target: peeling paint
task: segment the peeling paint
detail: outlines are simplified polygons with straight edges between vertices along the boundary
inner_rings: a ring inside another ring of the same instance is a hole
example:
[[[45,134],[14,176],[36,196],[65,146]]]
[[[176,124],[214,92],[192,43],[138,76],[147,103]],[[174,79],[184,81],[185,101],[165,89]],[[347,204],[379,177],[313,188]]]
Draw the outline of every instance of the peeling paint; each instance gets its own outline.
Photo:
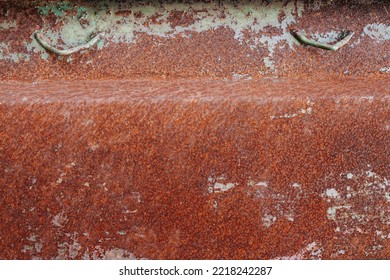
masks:
[[[322,259],[322,253],[325,249],[316,242],[312,242],[300,251],[293,255],[274,258],[277,260],[294,260],[313,259]]]
[[[390,73],[390,67],[384,67],[379,70],[381,73]]]
[[[277,218],[277,217],[274,216],[269,214],[265,214],[262,219],[263,223],[263,225],[267,228],[268,228],[274,224],[276,222]]]
[[[59,213],[55,216],[54,217],[52,220],[53,225],[57,226],[58,227],[62,227],[66,222],[67,224],[68,219],[66,214],[64,213],[66,212],[61,212]]]
[[[368,170],[348,172],[341,174],[340,178],[346,185],[338,183],[336,187],[326,189],[322,197],[324,197],[328,206],[326,215],[328,219],[335,222],[335,228],[336,238],[340,238],[344,239],[346,235],[371,235],[375,233],[379,238],[374,238],[371,244],[380,251],[383,245],[381,240],[388,236],[390,232],[387,226],[390,225],[390,181],[385,177],[380,175],[371,169],[369,164]],[[349,246],[347,242],[344,246]],[[373,205],[379,205],[374,208]]]
[[[305,9],[304,1],[274,1],[269,5],[259,5],[255,2],[250,1],[237,4],[228,2],[210,3],[162,3],[152,2],[139,4],[125,3],[119,3],[107,0],[98,2],[93,6],[78,6],[74,3],[66,1],[58,2],[49,2],[37,7],[44,23],[41,31],[57,48],[69,48],[85,43],[92,34],[102,33],[103,39],[98,42],[97,47],[100,50],[109,46],[111,42],[115,43],[136,44],[142,34],[167,38],[190,38],[192,33],[201,33],[221,28],[225,28],[233,31],[233,38],[241,44],[245,43],[253,51],[266,48],[267,52],[263,59],[264,68],[272,72],[278,72],[273,58],[276,50],[286,48],[293,49],[298,42],[291,36],[289,28],[298,22],[299,18],[303,16]],[[24,43],[27,48],[26,52],[20,53],[9,51],[7,56],[1,55],[2,50],[6,51],[5,46],[0,46],[0,60],[10,60],[16,63],[23,61],[29,62],[32,52],[39,54],[43,60],[47,60],[50,56],[31,35],[31,40]],[[388,40],[390,36],[390,26],[380,23],[372,23],[365,26],[363,34],[378,41]],[[338,41],[341,32],[334,30],[324,33],[315,33],[311,36],[324,44]],[[183,25],[173,25],[170,19],[171,13],[186,13],[191,20]],[[315,11],[327,5],[331,5],[333,1],[315,1],[305,8],[309,11]],[[18,28],[15,20],[0,22],[0,28],[5,29]],[[273,28],[278,35],[270,35],[264,34],[265,28]],[[46,18],[55,16],[55,29]],[[362,1],[361,5],[370,2]],[[354,46],[360,42],[354,41]],[[90,63],[90,59],[84,63]]]
[[[375,23],[367,25],[364,28],[364,34],[368,35],[370,38],[375,40],[380,41],[390,40],[390,26],[385,24],[379,23]]]
[[[326,191],[326,195],[329,197],[334,198],[338,198],[339,196],[339,194],[336,189],[332,188],[331,189],[327,189]]]
[[[208,192],[211,193],[219,193],[228,191],[234,188],[237,184],[238,183],[225,182],[225,176],[221,176],[216,178],[213,178],[211,175],[208,179],[209,184],[208,187]]]
[[[308,115],[312,114],[313,110],[313,107],[312,107],[314,104],[311,100],[307,101],[307,107],[305,108],[300,109],[295,113],[286,113],[282,115],[273,115],[269,118],[272,120],[277,119],[281,119],[285,118],[288,119],[297,117],[301,115],[310,114]]]
[[[3,29],[3,30],[7,30],[12,28],[16,28],[17,25],[15,20],[11,20],[13,21],[4,21],[1,23],[0,24],[0,30]]]
[[[98,260],[102,260],[100,259],[109,260],[134,260],[138,259],[133,253],[125,249],[119,248],[113,248],[109,250],[104,250],[100,245],[96,245],[94,250],[90,253],[88,249],[85,251],[82,257],[83,260],[91,260],[89,259]]]

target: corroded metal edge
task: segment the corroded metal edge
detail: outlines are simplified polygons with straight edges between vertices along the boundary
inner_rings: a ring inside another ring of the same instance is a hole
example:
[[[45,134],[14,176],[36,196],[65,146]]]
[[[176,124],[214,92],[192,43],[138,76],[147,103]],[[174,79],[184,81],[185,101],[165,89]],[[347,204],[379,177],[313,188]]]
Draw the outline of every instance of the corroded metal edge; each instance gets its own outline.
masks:
[[[83,79],[134,78],[145,77],[161,78],[196,77],[240,78],[245,77],[254,79],[271,75],[294,76],[370,76],[387,75],[389,71],[388,51],[389,47],[390,5],[388,1],[355,0],[351,1],[254,1],[214,2],[206,3],[195,1],[164,3],[155,1],[119,3],[115,1],[75,1],[69,2],[47,1],[1,1],[0,6],[0,80]],[[93,50],[63,58],[46,52],[33,37],[35,30],[41,30],[58,48],[69,48],[85,43],[91,33],[103,32],[102,39]],[[293,29],[301,30],[313,35],[313,39],[327,44],[336,42],[341,31],[347,29],[355,33],[349,45],[335,53],[304,47],[289,33]]]

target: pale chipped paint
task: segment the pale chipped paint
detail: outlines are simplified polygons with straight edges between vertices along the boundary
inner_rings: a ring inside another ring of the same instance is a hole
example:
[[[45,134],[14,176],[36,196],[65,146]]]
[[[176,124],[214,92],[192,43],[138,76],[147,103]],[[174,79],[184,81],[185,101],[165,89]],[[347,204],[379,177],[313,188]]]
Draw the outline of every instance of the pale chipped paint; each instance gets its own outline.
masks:
[[[56,47],[61,48],[73,47],[84,43],[90,39],[91,34],[101,33],[103,38],[97,45],[98,50],[108,47],[113,43],[136,44],[140,35],[144,34],[166,38],[191,38],[193,33],[201,33],[222,28],[226,28],[233,31],[233,38],[241,44],[246,43],[252,51],[265,48],[268,52],[263,59],[264,68],[274,72],[278,72],[273,60],[276,49],[288,48],[293,49],[298,42],[290,33],[291,25],[296,24],[303,15],[305,8],[312,11],[331,4],[333,1],[314,1],[306,6],[302,0],[287,2],[280,0],[264,5],[259,5],[255,2],[235,3],[228,2],[208,3],[162,3],[152,2],[140,4],[126,4],[109,1],[101,1],[94,7],[80,6],[67,2],[48,3],[37,7],[43,20],[42,32]],[[42,59],[47,60],[50,55],[39,45],[32,33],[30,41],[25,43],[27,53],[16,53],[9,51],[7,56],[0,55],[0,60],[9,59],[17,63],[21,61],[30,61],[31,52],[40,54]],[[389,36],[389,27],[383,24],[373,23],[366,25],[364,33],[376,40],[387,40]],[[179,12],[188,13],[194,20],[187,25],[183,26],[172,26],[169,20],[170,12]],[[332,30],[326,33],[314,33],[314,37],[323,43],[336,41],[340,31]],[[1,22],[0,27],[5,29],[16,28],[17,23],[13,20]],[[264,29],[269,27],[278,29],[278,35],[271,36],[263,34]],[[56,27],[61,26],[59,30],[53,32],[53,26],[45,18],[55,16]],[[245,35],[248,31],[252,36],[248,39]],[[126,16],[121,15],[122,11],[129,12]],[[72,59],[68,57],[67,62],[72,64]],[[356,40],[353,45],[360,44]],[[280,14],[284,14],[281,20]],[[0,51],[4,48],[0,45]],[[83,63],[90,63],[89,60]],[[361,4],[366,4],[363,0]]]
[[[316,242],[311,242],[304,248],[295,254],[290,256],[285,256],[274,258],[277,260],[294,260],[313,259],[322,259],[322,254],[324,250],[325,249]]]
[[[27,239],[28,244],[23,245],[23,249],[20,251],[23,253],[29,254],[32,259],[39,259],[38,255],[42,252],[43,246],[42,242],[39,238],[39,236],[35,234],[31,234]]]
[[[288,213],[290,214],[286,214],[284,215],[287,220],[291,222],[294,222],[295,218],[294,219],[294,214],[292,213]]]
[[[286,3],[282,1],[275,1],[270,5],[260,5],[249,2],[244,5],[236,5],[232,3],[191,3],[190,5],[182,3],[150,3],[143,5],[133,5],[126,8],[110,1],[109,9],[103,5],[99,5],[101,9],[97,11],[89,7],[78,7],[69,5],[64,8],[61,3],[47,5],[40,8],[42,17],[53,15],[57,16],[57,21],[63,24],[61,30],[55,34],[51,33],[51,28],[47,24],[43,28],[43,32],[54,44],[60,47],[72,47],[86,42],[91,34],[99,32],[104,33],[104,40],[99,41],[98,49],[109,46],[109,42],[135,44],[140,34],[145,34],[162,37],[173,38],[180,34],[185,37],[190,37],[192,33],[200,33],[221,28],[230,28],[234,33],[234,37],[240,44],[244,42],[244,34],[247,30],[258,34],[266,27],[273,27],[278,28],[282,31],[282,35],[274,36],[254,36],[253,40],[245,41],[255,50],[259,47],[267,47],[269,52],[268,58],[265,62],[267,67],[274,68],[272,59],[275,48],[283,41],[292,48],[294,41],[287,28],[297,21],[296,15],[302,16],[304,8],[303,1]],[[168,19],[171,12],[187,12],[190,10],[198,12],[191,13],[194,22],[186,26],[171,26]],[[125,17],[116,13],[124,10],[131,10],[131,14]],[[67,12],[77,11],[77,16],[66,16]],[[285,15],[280,23],[279,16],[282,12]],[[139,17],[134,16],[141,13],[145,16]],[[59,38],[63,41],[63,45],[59,44]],[[152,16],[156,22],[151,21]]]
[[[381,73],[390,73],[390,67],[384,67],[379,70]]]
[[[374,96],[363,96],[358,98],[360,99],[358,100],[364,101],[373,102],[375,98]]]
[[[288,194],[283,194],[278,191],[274,190],[270,185],[268,181],[258,181],[251,179],[247,183],[247,192],[248,196],[258,199],[259,201],[272,199],[273,203],[271,207],[267,208],[265,213],[263,214],[261,218],[265,227],[268,227],[275,223],[277,219],[284,219],[290,222],[294,222],[296,213],[295,212],[296,207],[295,203],[302,194],[301,184],[295,183],[291,183],[290,186],[294,185],[295,187],[292,188],[292,192]]]
[[[276,221],[277,219],[278,218],[270,214],[265,214],[262,218],[262,220],[264,227],[268,228],[271,227]]]
[[[88,248],[84,253],[82,257],[83,260],[102,260],[100,259],[109,260],[134,260],[138,259],[133,253],[125,249],[119,248],[114,248],[107,250],[105,250],[99,245],[97,245],[91,253],[90,253]]]
[[[336,218],[337,210],[344,209],[351,209],[351,205],[342,205],[340,206],[334,206],[330,207],[327,209],[327,213],[328,219],[332,220],[336,220]]]
[[[390,225],[390,210],[388,209],[386,210],[381,210],[380,213],[380,218],[381,222],[385,225]]]
[[[340,32],[335,30],[332,30],[325,33],[314,33],[312,36],[314,39],[320,43],[326,44],[335,43],[340,40]]]
[[[326,195],[329,197],[334,198],[338,198],[339,196],[339,194],[335,188],[330,188],[332,189],[327,189],[326,191]]]
[[[310,99],[306,102],[307,106],[308,107],[300,109],[296,112],[292,113],[286,113],[282,115],[273,115],[269,118],[272,120],[277,119],[281,119],[285,118],[288,119],[297,117],[301,115],[309,114],[310,115],[311,113],[312,115],[314,102],[313,103]]]
[[[33,33],[30,37],[31,41],[29,42],[25,42],[24,44],[28,53],[30,54],[32,52],[40,55],[43,60],[47,60],[49,56],[49,55],[46,51],[36,40]]]
[[[237,183],[227,182],[225,176],[220,176],[215,178],[211,176],[207,178],[209,183],[208,186],[208,193],[219,193],[228,191],[232,189],[237,186]]]
[[[222,192],[224,192],[229,190],[235,187],[237,185],[234,183],[227,183],[225,184],[216,182],[213,187],[213,192],[217,193]]]
[[[297,183],[293,183],[292,182],[291,187],[295,188],[299,188],[297,189],[301,188],[301,184]]]
[[[114,248],[105,252],[103,259],[108,260],[126,260],[124,259],[131,260],[135,260],[136,258],[133,253],[123,249]]]
[[[18,27],[17,26],[17,24],[15,20],[10,20],[12,21],[4,21],[0,23],[0,31],[1,29],[6,30],[14,28]]]
[[[65,171],[64,173],[63,171],[60,175],[60,176],[56,181],[57,184],[61,184],[62,183],[64,178],[66,175]]]
[[[383,240],[390,236],[390,231],[388,227],[390,224],[390,181],[385,177],[372,170],[371,165],[369,165],[367,170],[348,172],[340,174],[341,181],[348,184],[343,186],[341,182],[336,187],[326,189],[322,196],[328,205],[326,213],[328,219],[334,222],[335,226],[335,238],[339,239],[342,245],[347,235],[373,235],[371,243],[372,248],[367,248],[365,253],[372,254],[377,250],[382,250]],[[372,206],[378,204],[381,206],[375,207]],[[344,246],[348,246],[347,242]]]
[[[368,35],[371,39],[373,39],[377,41],[383,41],[390,40],[390,25],[388,25],[381,23],[372,23],[374,24],[369,24],[364,27],[364,34]]]
[[[232,76],[232,80],[242,80],[242,79],[246,80],[250,80],[253,78],[250,75],[246,74],[241,74],[233,73]]]
[[[382,231],[376,230],[376,235],[380,237],[382,239],[390,239],[390,233],[387,234]]]
[[[66,214],[63,211],[59,213],[53,217],[52,222],[54,226],[61,227],[66,223],[68,222],[68,219]]]
[[[263,187],[267,188],[269,186],[267,181],[262,181],[255,183],[257,182],[252,181],[248,181],[248,186],[252,186]]]
[[[12,52],[11,49],[10,43],[2,42],[0,42],[0,60],[11,61],[15,63],[24,62],[22,61],[26,62],[30,61],[30,54],[27,54],[19,52]]]
[[[59,260],[66,259],[74,259],[78,257],[82,248],[82,247],[78,241],[78,235],[77,231],[72,233],[65,233],[65,235],[69,241],[70,242],[66,242],[58,243],[57,246],[57,256],[55,259]]]

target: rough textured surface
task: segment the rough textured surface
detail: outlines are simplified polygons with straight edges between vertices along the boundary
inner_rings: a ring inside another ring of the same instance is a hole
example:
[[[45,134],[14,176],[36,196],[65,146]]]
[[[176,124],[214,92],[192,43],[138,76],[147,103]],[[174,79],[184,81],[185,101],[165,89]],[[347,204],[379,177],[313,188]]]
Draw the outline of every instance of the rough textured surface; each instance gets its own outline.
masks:
[[[0,84],[0,249],[0,258],[13,259],[147,258],[182,259],[389,259],[390,255],[390,98],[389,79],[307,80],[264,79],[248,81],[177,80],[173,81],[97,81],[18,83],[10,82]]]
[[[390,259],[390,62],[390,2],[386,0],[180,1],[86,1],[0,0],[0,259],[348,259]],[[56,48],[74,47],[86,42],[92,33],[101,32],[102,40],[89,50],[63,57],[46,52],[34,38],[33,33],[40,29]],[[352,40],[336,53],[300,45],[289,32],[293,29],[301,30],[309,37],[324,43],[334,43],[345,28],[355,33]]]
[[[155,78],[200,77],[236,78],[241,77],[257,78],[270,75],[295,76],[379,76],[390,72],[389,54],[390,42],[390,2],[386,0],[320,1],[226,1],[212,2],[186,1],[182,2],[152,1],[0,1],[0,79],[34,80],[51,79],[102,79],[115,78],[126,79],[151,77]],[[103,40],[89,51],[65,57],[59,57],[45,51],[34,39],[33,33],[40,29],[56,46],[68,48],[86,42],[91,33],[103,32]],[[344,28],[354,32],[354,36],[349,44],[335,53],[300,45],[289,32],[293,29],[301,30],[321,42],[334,43]]]

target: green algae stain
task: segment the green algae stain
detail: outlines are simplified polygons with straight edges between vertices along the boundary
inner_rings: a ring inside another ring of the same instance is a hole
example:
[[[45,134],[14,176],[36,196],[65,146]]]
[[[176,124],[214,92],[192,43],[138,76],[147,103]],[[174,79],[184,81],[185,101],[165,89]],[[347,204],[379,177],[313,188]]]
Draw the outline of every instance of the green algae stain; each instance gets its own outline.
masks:
[[[43,16],[46,16],[50,14],[48,13],[53,13],[54,15],[58,17],[62,17],[65,16],[65,12],[73,9],[74,7],[74,5],[69,3],[70,2],[59,2],[57,3],[51,3],[47,5],[39,7],[38,8],[39,13]]]

